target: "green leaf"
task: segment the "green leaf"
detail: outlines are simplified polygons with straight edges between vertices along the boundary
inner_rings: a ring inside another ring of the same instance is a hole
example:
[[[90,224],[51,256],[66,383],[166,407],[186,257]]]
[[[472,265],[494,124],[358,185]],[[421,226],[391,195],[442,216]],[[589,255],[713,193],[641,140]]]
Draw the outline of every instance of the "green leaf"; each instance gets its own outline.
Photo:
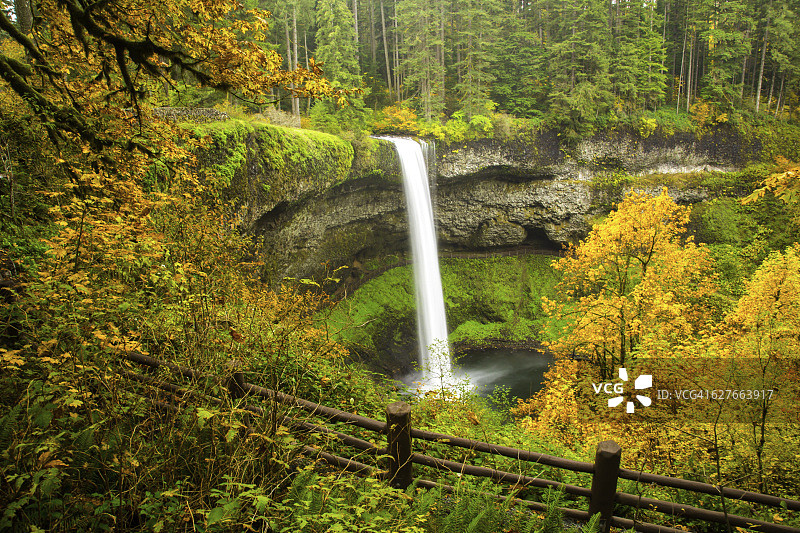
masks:
[[[210,511],[207,517],[207,522],[209,526],[223,519],[225,515],[225,509],[221,507],[216,507]]]
[[[255,497],[255,505],[256,509],[259,513],[264,511],[269,505],[271,500],[266,496],[260,495]]]
[[[47,427],[50,423],[52,419],[53,415],[51,411],[47,409],[43,409],[37,414],[34,421],[39,427],[43,428]]]
[[[201,408],[197,408],[196,412],[198,419],[198,426],[202,429],[205,425],[206,420],[210,419],[214,414],[214,413],[205,409]]]

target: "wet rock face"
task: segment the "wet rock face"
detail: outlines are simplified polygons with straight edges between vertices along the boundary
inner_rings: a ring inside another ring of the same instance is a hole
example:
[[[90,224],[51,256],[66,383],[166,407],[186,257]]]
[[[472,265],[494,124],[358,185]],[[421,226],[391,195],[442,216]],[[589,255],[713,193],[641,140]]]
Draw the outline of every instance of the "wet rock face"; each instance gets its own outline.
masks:
[[[522,245],[530,234],[543,234],[555,244],[564,243],[585,235],[588,228],[585,220],[592,210],[592,191],[586,182],[558,182],[550,180],[534,179],[522,182],[511,182],[498,178],[466,180],[462,183],[451,182],[439,186],[436,202],[436,216],[441,243],[459,248],[474,249]]]
[[[653,136],[647,139],[622,134],[598,136],[566,151],[560,147],[557,134],[546,131],[530,142],[486,140],[437,148],[436,165],[437,176],[432,179],[436,223],[441,249],[456,251],[479,251],[525,245],[554,247],[585,237],[590,229],[589,219],[620,198],[626,190],[598,191],[591,186],[592,177],[600,172],[618,171],[630,174],[668,173],[736,169],[746,154],[740,146],[730,146],[711,135],[704,139]],[[320,277],[325,271],[410,251],[404,192],[398,179],[396,155],[386,145],[372,151],[372,158],[360,158],[358,148],[348,180],[312,194],[299,195],[272,205],[249,228],[264,244],[264,257],[273,280],[290,277]],[[708,197],[703,189],[670,189],[670,193],[679,203],[693,203]],[[653,185],[645,191],[657,195],[662,189]]]
[[[273,262],[272,269],[281,277],[298,277],[319,274],[321,263],[327,262],[333,267],[367,261],[391,254],[409,252],[408,225],[404,194],[401,186],[369,179],[360,182],[359,187],[350,186],[346,192],[338,187],[275,215],[273,219],[264,216],[255,229],[264,239],[266,256]],[[556,182],[549,180],[534,180],[511,183],[492,178],[467,180],[461,183],[439,185],[434,198],[437,228],[441,248],[460,251],[481,250],[529,244],[532,238],[540,245],[556,247],[563,243],[584,236],[588,230],[586,219],[593,210],[591,189],[586,183]]]
[[[264,240],[264,259],[272,263],[267,266],[276,274],[273,278],[318,276],[341,265],[350,265],[386,254],[404,251],[407,247],[407,218],[402,187],[376,178],[361,180],[357,186],[338,187],[294,205],[270,217],[265,216],[256,224],[255,233]]]
[[[537,132],[536,138],[525,141],[517,140],[505,142],[495,139],[488,139],[443,147],[437,150],[438,173],[441,179],[462,179],[469,176],[504,176],[508,179],[550,178],[560,180],[589,179],[598,171],[619,170],[631,175],[683,173],[702,171],[731,170],[740,167],[757,153],[758,146],[746,143],[735,133],[720,129],[700,137],[689,133],[666,135],[659,131],[644,139],[633,133],[620,132],[602,133],[581,141],[575,146],[568,148],[561,146],[558,131]]]
[[[481,248],[488,248],[520,245],[526,240],[527,232],[524,227],[516,223],[506,220],[501,214],[498,218],[483,222],[474,234],[471,243],[473,246]]]

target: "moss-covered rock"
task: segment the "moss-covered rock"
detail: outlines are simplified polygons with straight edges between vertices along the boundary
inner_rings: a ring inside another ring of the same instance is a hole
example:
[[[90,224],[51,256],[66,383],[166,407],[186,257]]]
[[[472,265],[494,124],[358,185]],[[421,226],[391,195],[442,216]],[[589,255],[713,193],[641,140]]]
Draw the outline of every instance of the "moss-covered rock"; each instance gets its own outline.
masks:
[[[505,139],[487,139],[437,147],[432,192],[440,244],[446,251],[469,251],[524,246],[549,248],[585,237],[594,218],[603,215],[632,188],[658,194],[665,184],[676,201],[689,204],[728,194],[739,194],[746,189],[747,169],[733,174],[726,172],[757,156],[759,143],[727,127],[703,135],[649,131],[646,137],[634,131],[608,131],[568,146],[555,131],[540,131]],[[276,126],[256,121],[231,120],[195,126],[197,134],[211,139],[211,146],[198,155],[201,163],[233,203],[242,228],[263,243],[264,275],[275,283],[287,277],[322,277],[324,272],[409,250],[407,219],[399,161],[392,143],[370,137],[351,141],[320,132]]]
[[[211,138],[211,146],[198,155],[200,165],[210,170],[224,188],[226,196],[237,205],[242,228],[252,229],[260,217],[282,202],[297,202],[310,195],[324,191],[349,178],[355,154],[352,144],[338,137],[316,131],[276,126],[264,123],[239,120],[229,120],[198,125],[193,129],[198,136]]]
[[[553,289],[558,279],[550,264],[554,257],[542,255],[513,257],[493,257],[482,259],[445,259],[440,263],[450,342],[461,350],[491,346],[498,342],[536,345],[540,338],[542,317],[541,296],[554,297]],[[411,371],[418,358],[413,275],[413,266],[402,266],[390,270],[365,284],[352,295],[341,301],[327,319],[331,331],[376,369],[389,374],[401,374]]]
[[[559,131],[551,130],[530,131],[525,135],[507,139],[483,139],[451,144],[436,151],[439,177],[445,179],[461,179],[472,176],[493,177],[502,176],[506,179],[522,179],[545,178],[571,180],[589,180],[597,172],[618,171],[633,175],[685,173],[703,171],[731,171],[763,159],[773,160],[778,153],[793,154],[797,152],[797,140],[800,136],[800,129],[785,128],[787,136],[794,140],[794,146],[785,139],[777,139],[768,131],[742,132],[728,125],[721,125],[710,131],[698,132],[670,132],[657,128],[645,135],[630,128],[620,128],[600,132],[572,143],[566,141]]]

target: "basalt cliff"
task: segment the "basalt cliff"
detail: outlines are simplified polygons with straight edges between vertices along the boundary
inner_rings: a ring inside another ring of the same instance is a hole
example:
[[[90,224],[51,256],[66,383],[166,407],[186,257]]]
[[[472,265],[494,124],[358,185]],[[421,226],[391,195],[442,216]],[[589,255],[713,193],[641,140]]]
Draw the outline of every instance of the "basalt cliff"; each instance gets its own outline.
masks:
[[[722,130],[701,135],[656,133],[644,139],[633,133],[617,132],[594,136],[572,146],[564,146],[556,131],[544,131],[523,139],[488,139],[448,145],[440,143],[430,157],[431,181],[441,250],[445,252],[477,252],[523,246],[554,249],[587,235],[591,218],[601,213],[624,194],[625,187],[616,185],[615,175],[653,176],[648,187],[654,193],[660,190],[659,176],[736,169],[757,156],[759,147],[745,142],[732,131]],[[404,254],[409,250],[406,210],[398,159],[391,144],[376,138],[352,142],[318,132],[260,124],[231,121],[208,127],[199,133],[212,136],[212,145],[200,154],[199,163],[225,176],[227,194],[234,203],[241,228],[262,243],[267,275],[274,281],[287,277],[317,277],[340,266],[357,267],[393,254]],[[692,203],[708,197],[708,189],[684,183],[668,190],[679,203]]]

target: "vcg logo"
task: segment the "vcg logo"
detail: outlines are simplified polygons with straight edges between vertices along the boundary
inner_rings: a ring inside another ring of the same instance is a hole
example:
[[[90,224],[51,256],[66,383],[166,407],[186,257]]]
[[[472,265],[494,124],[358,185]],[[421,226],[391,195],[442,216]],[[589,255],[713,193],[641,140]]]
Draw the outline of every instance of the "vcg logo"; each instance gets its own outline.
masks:
[[[614,408],[623,403],[624,399],[623,395],[625,388],[624,383],[619,382],[615,383],[609,382],[592,383],[592,387],[595,393],[599,395],[601,391],[606,394],[615,394],[618,395],[608,400],[608,407]],[[652,375],[639,375],[634,382],[634,390],[640,390],[647,389],[652,387]],[[642,406],[646,407],[651,405],[652,401],[650,397],[642,395],[636,394],[635,397]],[[626,368],[619,368],[618,373],[620,379],[624,382],[628,382],[628,374]],[[626,413],[633,413],[635,409],[635,405],[633,401],[626,401]]]

